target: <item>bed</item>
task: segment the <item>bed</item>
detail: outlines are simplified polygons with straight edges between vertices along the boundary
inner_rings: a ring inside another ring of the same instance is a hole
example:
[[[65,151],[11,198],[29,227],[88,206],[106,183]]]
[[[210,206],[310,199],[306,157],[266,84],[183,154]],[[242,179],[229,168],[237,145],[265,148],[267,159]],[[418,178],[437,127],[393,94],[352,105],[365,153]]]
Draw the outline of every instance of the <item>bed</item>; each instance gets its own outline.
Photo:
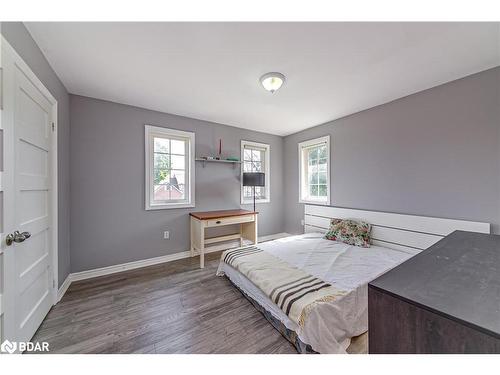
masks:
[[[217,276],[226,276],[301,353],[345,353],[353,338],[368,331],[367,283],[413,256],[455,230],[465,230],[489,233],[489,224],[485,223],[404,215],[321,206],[306,205],[304,220],[306,233],[224,252],[217,272]],[[372,224],[372,247],[364,248],[324,239],[324,234],[332,217],[362,219]],[[288,285],[281,290],[276,285]]]

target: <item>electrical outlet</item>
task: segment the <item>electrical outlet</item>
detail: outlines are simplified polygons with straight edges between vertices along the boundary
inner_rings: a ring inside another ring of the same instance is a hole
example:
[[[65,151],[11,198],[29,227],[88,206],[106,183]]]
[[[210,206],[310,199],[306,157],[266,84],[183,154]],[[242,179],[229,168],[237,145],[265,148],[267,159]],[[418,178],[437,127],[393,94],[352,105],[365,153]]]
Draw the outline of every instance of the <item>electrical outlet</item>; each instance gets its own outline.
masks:
[[[164,231],[164,237],[163,235],[164,239],[168,239],[170,238],[170,234],[169,231]]]
[[[301,220],[301,225],[304,226],[305,224],[304,220]]]

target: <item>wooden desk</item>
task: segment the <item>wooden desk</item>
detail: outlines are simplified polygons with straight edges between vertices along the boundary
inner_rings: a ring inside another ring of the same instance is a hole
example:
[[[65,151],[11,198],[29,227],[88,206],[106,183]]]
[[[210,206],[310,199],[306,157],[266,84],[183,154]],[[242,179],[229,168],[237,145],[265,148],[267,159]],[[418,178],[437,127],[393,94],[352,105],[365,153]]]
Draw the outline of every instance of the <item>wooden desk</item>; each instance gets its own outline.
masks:
[[[194,212],[190,213],[191,229],[191,244],[190,248],[191,256],[195,256],[197,250],[200,256],[200,268],[204,268],[204,259],[205,245],[219,242],[232,240],[236,239],[240,239],[240,246],[243,246],[243,240],[247,239],[256,244],[258,240],[257,225],[257,218],[258,212],[238,209],[236,210],[227,210],[200,212]],[[218,227],[235,224],[239,224],[240,228],[239,233],[235,234],[209,238],[205,238],[205,228]]]

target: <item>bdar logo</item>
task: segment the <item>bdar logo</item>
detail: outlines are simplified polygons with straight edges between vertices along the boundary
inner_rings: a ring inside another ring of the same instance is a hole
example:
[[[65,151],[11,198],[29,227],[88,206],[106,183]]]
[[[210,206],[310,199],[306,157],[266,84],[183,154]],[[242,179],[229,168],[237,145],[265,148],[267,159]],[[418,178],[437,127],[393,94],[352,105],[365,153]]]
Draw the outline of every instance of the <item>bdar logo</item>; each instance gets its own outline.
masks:
[[[17,345],[15,342],[11,342],[8,340],[6,340],[1,344],[0,348],[1,352],[12,354],[13,353],[16,351]]]

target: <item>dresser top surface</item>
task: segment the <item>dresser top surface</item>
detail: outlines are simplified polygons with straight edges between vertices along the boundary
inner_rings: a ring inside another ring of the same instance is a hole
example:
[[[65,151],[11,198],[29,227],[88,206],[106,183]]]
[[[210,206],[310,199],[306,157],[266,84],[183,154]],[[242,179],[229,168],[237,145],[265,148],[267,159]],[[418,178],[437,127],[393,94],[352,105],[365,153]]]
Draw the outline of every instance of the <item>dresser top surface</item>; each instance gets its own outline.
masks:
[[[496,336],[500,337],[500,236],[487,234],[460,231],[456,231],[434,245],[369,283],[369,285],[448,317],[474,326]]]

